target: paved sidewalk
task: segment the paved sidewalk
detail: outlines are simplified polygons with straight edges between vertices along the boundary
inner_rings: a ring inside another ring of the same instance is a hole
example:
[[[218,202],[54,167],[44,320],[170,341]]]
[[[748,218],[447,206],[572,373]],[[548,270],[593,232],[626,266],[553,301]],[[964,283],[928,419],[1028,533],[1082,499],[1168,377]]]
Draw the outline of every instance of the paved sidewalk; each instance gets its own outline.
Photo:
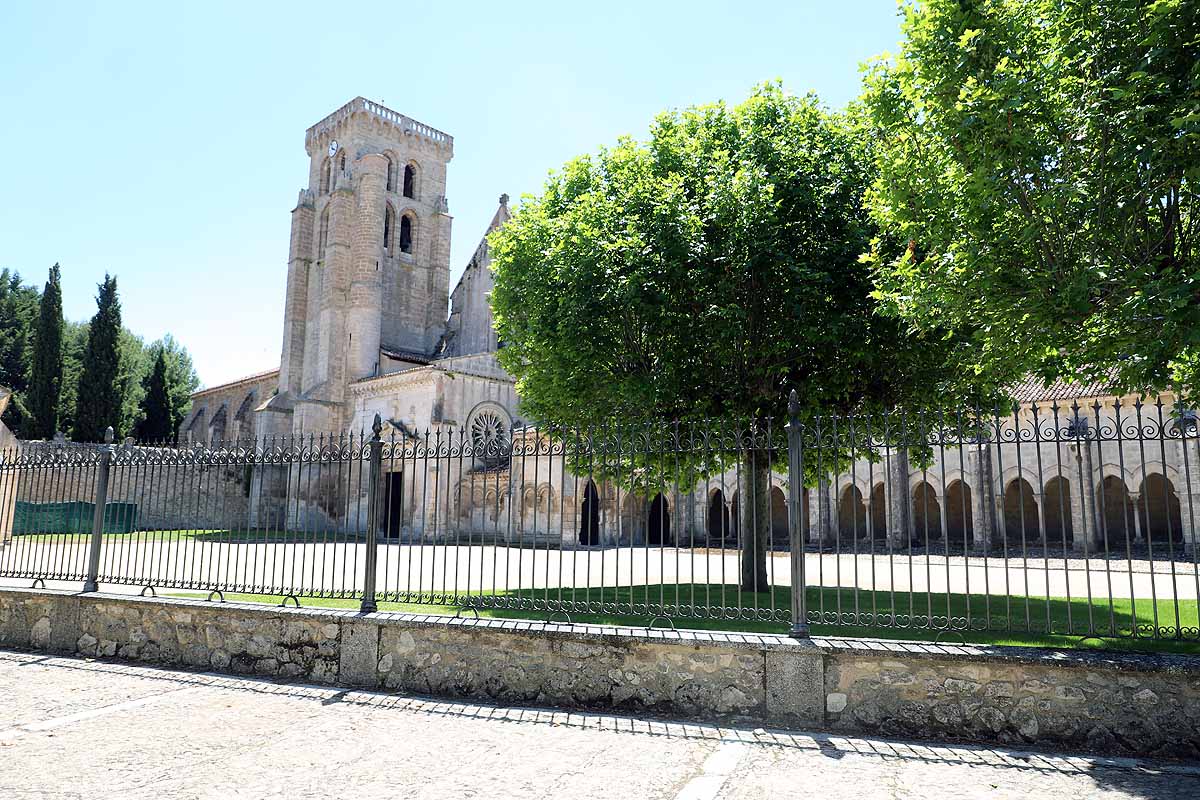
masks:
[[[995,748],[950,746],[650,720],[631,717],[503,707],[231,677],[0,650],[0,799],[17,800],[36,798],[255,798],[570,798],[756,798],[815,797],[821,800],[891,798],[1200,798],[1200,767],[1122,759],[1062,757]]]

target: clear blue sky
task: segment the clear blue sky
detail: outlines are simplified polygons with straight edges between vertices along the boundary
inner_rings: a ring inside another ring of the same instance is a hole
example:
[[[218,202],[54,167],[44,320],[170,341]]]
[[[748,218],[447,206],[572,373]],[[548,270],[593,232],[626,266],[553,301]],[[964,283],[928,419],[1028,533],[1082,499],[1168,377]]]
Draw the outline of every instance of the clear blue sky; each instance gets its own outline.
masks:
[[[0,151],[5,159],[0,188],[0,263],[41,285],[52,262],[63,265],[65,315],[82,321],[93,314],[96,285],[107,270],[118,275],[126,325],[149,341],[171,332],[190,349],[206,386],[278,365],[290,211],[307,176],[304,129],[359,94],[454,135],[456,154],[450,165],[448,196],[453,220],[452,282],[456,280],[489,221],[499,195],[537,192],[549,170],[622,134],[642,135],[658,110],[721,99],[736,103],[759,81],[779,77],[792,92],[816,91],[829,105],[840,106],[859,93],[861,61],[894,47],[900,35],[894,0],[792,0],[788,2],[607,2],[258,3],[8,3],[3,15],[4,44],[0,51]]]

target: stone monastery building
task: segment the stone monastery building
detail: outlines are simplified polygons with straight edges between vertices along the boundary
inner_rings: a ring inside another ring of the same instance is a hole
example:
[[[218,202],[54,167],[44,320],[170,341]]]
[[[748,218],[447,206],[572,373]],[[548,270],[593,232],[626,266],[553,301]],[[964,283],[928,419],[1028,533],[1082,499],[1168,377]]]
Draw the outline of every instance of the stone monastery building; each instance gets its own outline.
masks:
[[[510,429],[515,412],[513,381],[496,363],[496,344],[487,297],[492,286],[486,241],[481,241],[452,294],[449,290],[451,223],[446,193],[446,175],[454,144],[451,136],[359,96],[307,130],[304,145],[310,159],[307,188],[301,189],[292,218],[280,369],[196,392],[191,413],[183,422],[179,438],[198,442],[368,429],[376,412],[395,426],[410,429],[479,424]],[[509,219],[506,194],[486,230],[492,230]]]
[[[292,213],[280,369],[198,391],[179,439],[199,443],[367,430],[378,413],[393,439],[435,430],[481,442],[537,436],[521,426],[513,379],[500,368],[488,299],[492,286],[486,238],[480,242],[453,292],[449,290],[451,221],[447,199],[447,166],[453,155],[453,137],[359,96],[306,130],[309,176]],[[1198,539],[1193,517],[1200,509],[1200,453],[1193,438],[1163,436],[1159,446],[1109,440],[1091,448],[1031,443],[1015,435],[1011,443],[973,453],[953,452],[918,470],[901,451],[874,465],[863,462],[803,493],[805,536],[811,541],[881,541],[898,546],[919,539],[979,551],[1016,541],[1087,551],[1119,535],[1135,543],[1169,541],[1193,549]],[[551,459],[514,460],[506,467],[466,459],[439,471],[436,464],[389,472],[390,536],[489,536],[500,540],[545,541],[565,546],[625,544],[680,544],[736,538],[740,479],[735,472],[647,497],[625,496],[619,488],[573,476]],[[1119,432],[1128,420],[1142,420],[1134,396],[1115,397],[1103,386],[1016,386],[1021,412],[1012,422],[1035,427],[1055,400],[1065,409],[1077,397],[1086,425]],[[355,509],[354,496],[323,503],[292,475],[250,499],[251,523],[361,528],[364,513],[337,513],[330,508]],[[772,473],[767,513],[775,541],[787,541],[786,476]],[[502,195],[487,232],[508,220],[507,195]],[[1169,422],[1174,399],[1164,392],[1153,412]]]

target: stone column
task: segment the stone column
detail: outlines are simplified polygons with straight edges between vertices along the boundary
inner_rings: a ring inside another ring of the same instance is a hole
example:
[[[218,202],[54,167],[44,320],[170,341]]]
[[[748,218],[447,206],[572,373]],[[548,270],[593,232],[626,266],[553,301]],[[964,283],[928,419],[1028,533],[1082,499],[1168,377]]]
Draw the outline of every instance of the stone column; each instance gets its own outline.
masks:
[[[820,508],[821,504],[820,500],[823,484],[818,484],[818,486],[808,491],[809,502],[808,505],[808,521],[806,533],[806,541],[810,543],[820,543]]]
[[[896,448],[887,459],[886,474],[887,486],[885,493],[888,517],[888,540],[894,546],[907,546],[914,534],[912,516],[910,512],[909,477],[909,466],[907,450],[903,448]]]
[[[1188,435],[1188,425],[1184,425],[1184,430],[1176,448],[1177,467],[1181,485],[1177,487],[1177,493],[1180,499],[1180,505],[1183,540],[1183,553],[1189,556],[1195,553],[1200,543],[1200,473],[1200,449],[1197,445],[1198,439],[1193,435]]]
[[[817,523],[813,533],[814,541],[821,543],[829,542],[833,539],[836,522],[836,510],[832,501],[832,487],[827,479],[821,478],[817,488]]]
[[[973,494],[971,507],[973,538],[970,549],[979,554],[988,553],[997,537],[995,485],[990,447],[983,449],[973,449],[967,452],[967,482],[971,487]]]
[[[1083,440],[1078,446],[1074,457],[1075,467],[1075,477],[1071,482],[1071,516],[1073,535],[1072,550],[1077,553],[1091,552],[1097,537],[1098,526],[1095,518],[1094,489],[1092,485],[1093,465],[1093,457],[1091,443]]]

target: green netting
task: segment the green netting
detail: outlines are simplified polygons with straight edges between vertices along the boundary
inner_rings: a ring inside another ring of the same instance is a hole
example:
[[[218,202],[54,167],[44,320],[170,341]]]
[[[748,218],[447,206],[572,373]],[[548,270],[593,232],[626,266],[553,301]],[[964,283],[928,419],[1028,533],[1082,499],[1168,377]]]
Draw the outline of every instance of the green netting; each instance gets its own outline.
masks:
[[[17,502],[14,507],[13,534],[56,533],[91,533],[95,506],[91,502],[78,501],[49,503]],[[137,503],[110,502],[105,506],[103,529],[104,533],[128,533],[136,530],[138,510]]]

